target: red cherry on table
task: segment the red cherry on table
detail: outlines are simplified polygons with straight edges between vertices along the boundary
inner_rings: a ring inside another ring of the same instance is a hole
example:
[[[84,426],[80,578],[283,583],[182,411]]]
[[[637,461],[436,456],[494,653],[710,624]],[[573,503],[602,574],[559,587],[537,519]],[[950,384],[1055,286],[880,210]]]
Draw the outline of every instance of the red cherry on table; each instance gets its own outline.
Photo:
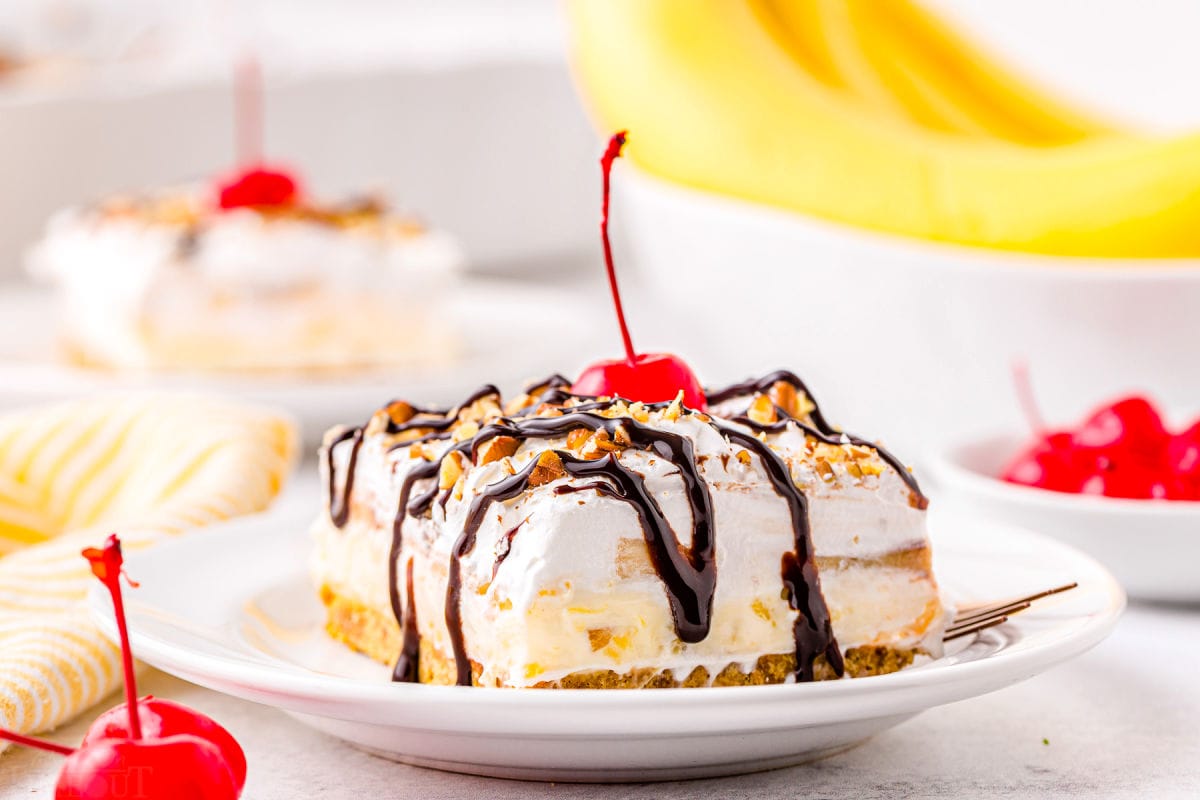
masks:
[[[88,548],[82,552],[93,572],[110,592],[119,636],[127,702],[97,720],[89,731],[83,746],[69,757],[59,786],[76,789],[118,780],[123,770],[146,775],[146,791],[140,796],[148,800],[173,800],[177,798],[238,798],[245,776],[245,755],[227,732],[203,715],[179,705],[150,699],[151,706],[144,710],[137,697],[135,675],[121,588],[124,562],[119,538],[112,534],[102,548]],[[56,797],[107,798],[117,794],[61,794]],[[112,714],[119,709],[125,711],[121,723]],[[155,733],[165,733],[164,738],[155,738]],[[179,793],[185,786],[189,794]],[[120,738],[106,738],[107,733]]]
[[[616,275],[608,231],[611,170],[613,163],[620,155],[626,141],[626,132],[622,131],[613,135],[601,159],[603,188],[602,193],[601,236],[609,285],[625,351],[625,359],[602,360],[587,367],[571,387],[572,393],[594,396],[619,396],[633,401],[662,402],[673,400],[682,390],[684,405],[695,410],[706,410],[705,396],[700,383],[692,369],[680,357],[670,354],[638,354],[634,349],[625,317]]]
[[[119,538],[111,534],[103,547],[83,550],[93,573],[110,592],[120,641],[127,702],[103,714],[92,724],[80,748],[74,749],[0,729],[1,739],[67,756],[56,787],[55,800],[109,800],[126,797],[144,800],[238,800],[247,771],[244,753],[229,732],[204,715],[179,704],[148,697],[139,702],[136,692],[136,679],[120,583],[124,563]]]
[[[142,734],[146,739],[157,740],[186,735],[197,737],[214,745],[220,752],[233,775],[235,783],[239,790],[244,786],[247,769],[246,758],[240,745],[228,731],[206,715],[175,702],[147,696],[138,700],[137,713]],[[100,740],[130,738],[128,705],[121,704],[101,714],[89,728],[80,746],[86,747]]]
[[[1162,457],[1170,438],[1159,412],[1147,399],[1139,396],[1129,396],[1096,410],[1075,433],[1074,439],[1077,446],[1107,451],[1115,458],[1119,458],[1122,451],[1149,461],[1157,461]]]
[[[704,409],[706,402],[704,392],[698,380],[688,365],[679,358],[669,354],[642,354],[635,357],[635,364],[630,364],[626,359],[602,361],[587,367],[572,386],[572,392],[583,395],[614,395],[649,403],[673,400],[682,389],[684,406],[695,409]]]
[[[82,747],[66,758],[55,791],[55,800],[111,800],[115,798],[141,798],[145,800],[237,800],[241,789],[218,746],[197,736],[179,735],[160,739],[102,739]]]
[[[257,167],[238,174],[219,185],[219,208],[226,210],[241,208],[267,208],[293,205],[299,198],[298,184],[295,178],[286,172]]]

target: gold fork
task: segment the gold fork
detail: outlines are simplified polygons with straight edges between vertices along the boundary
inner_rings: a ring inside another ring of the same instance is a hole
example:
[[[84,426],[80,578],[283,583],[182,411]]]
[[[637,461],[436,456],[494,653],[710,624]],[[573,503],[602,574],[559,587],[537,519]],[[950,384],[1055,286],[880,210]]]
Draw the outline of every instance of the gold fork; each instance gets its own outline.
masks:
[[[1020,598],[992,603],[971,605],[959,608],[944,634],[943,641],[948,641],[1005,623],[1010,616],[1029,608],[1034,601],[1076,588],[1077,583],[1073,583],[1046,590]]]

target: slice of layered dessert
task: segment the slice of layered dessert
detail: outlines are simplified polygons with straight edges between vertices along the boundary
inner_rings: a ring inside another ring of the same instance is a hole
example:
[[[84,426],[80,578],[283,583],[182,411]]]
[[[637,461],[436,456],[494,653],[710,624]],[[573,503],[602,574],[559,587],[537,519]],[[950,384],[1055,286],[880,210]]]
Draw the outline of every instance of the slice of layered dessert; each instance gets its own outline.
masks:
[[[479,686],[605,688],[763,684],[888,673],[941,653],[944,617],[925,529],[925,499],[909,470],[882,448],[832,428],[798,377],[783,371],[708,394],[706,411],[681,402],[640,402],[574,394],[569,381],[552,377],[507,403],[489,386],[450,409],[428,409],[397,401],[380,410],[362,427],[335,429],[326,436],[323,452],[326,507],[314,524],[313,574],[328,612],[328,631],[347,645],[395,667],[396,680]]]
[[[431,324],[448,295],[462,257],[449,236],[391,211],[375,196],[324,204],[303,194],[290,174],[252,169],[218,186],[197,185],[112,196],[94,204],[62,211],[50,221],[43,237],[28,255],[27,270],[54,285],[60,304],[60,339],[67,358],[74,363],[109,369],[298,372],[348,371],[443,362],[455,348],[447,326]]]

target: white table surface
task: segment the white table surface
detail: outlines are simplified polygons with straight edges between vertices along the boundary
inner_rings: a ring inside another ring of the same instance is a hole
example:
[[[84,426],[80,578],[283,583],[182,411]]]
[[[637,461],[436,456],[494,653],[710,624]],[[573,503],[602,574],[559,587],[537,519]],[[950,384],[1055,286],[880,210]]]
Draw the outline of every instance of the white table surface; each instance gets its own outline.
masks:
[[[297,800],[301,798],[487,798],[605,798],[669,800],[676,798],[844,798],[971,797],[1200,798],[1200,609],[1145,606],[1133,603],[1111,638],[1079,659],[1019,685],[983,697],[933,709],[851,751],[811,765],[725,779],[673,783],[600,786],[525,783],[456,775],[397,764],[366,754],[300,725],[279,711],[198,688],[158,672],[146,673],[139,690],[194,706],[226,725],[245,747],[250,765],[246,800]],[[13,748],[0,756],[0,798],[50,798],[61,758]],[[311,464],[281,502],[313,503],[315,487]],[[95,711],[57,732],[52,738],[66,744],[78,743]]]

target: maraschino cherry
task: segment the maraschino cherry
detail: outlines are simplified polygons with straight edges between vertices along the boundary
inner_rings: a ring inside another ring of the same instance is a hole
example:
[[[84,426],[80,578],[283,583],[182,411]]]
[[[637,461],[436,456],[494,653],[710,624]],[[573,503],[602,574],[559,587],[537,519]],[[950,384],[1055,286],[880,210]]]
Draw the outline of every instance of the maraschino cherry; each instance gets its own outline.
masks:
[[[295,204],[300,196],[297,181],[294,177],[285,171],[257,166],[243,171],[224,181],[218,187],[218,204],[221,209],[254,208],[264,209],[286,207]]]
[[[67,756],[56,785],[55,800],[107,800],[118,797],[138,797],[147,800],[236,800],[240,795],[246,775],[246,761],[240,746],[226,730],[205,715],[178,704],[147,697],[139,701],[120,585],[123,562],[119,539],[113,534],[102,548],[90,548],[84,551],[94,573],[110,590],[121,643],[127,702],[103,714],[93,723],[78,750],[0,730],[0,738]]]
[[[1135,499],[1200,500],[1200,421],[1182,433],[1173,434],[1166,428],[1161,415],[1150,400],[1137,395],[1121,398],[1097,409],[1075,430],[1047,431],[1034,407],[1027,377],[1022,372],[1017,375],[1019,389],[1036,437],[1004,470],[1001,477],[1009,482],[1056,491]]]
[[[671,401],[682,391],[684,406],[699,410],[706,409],[706,400],[702,387],[690,367],[678,356],[664,353],[640,354],[635,352],[625,318],[616,276],[608,230],[609,218],[610,179],[613,162],[620,154],[628,136],[623,130],[612,136],[601,160],[603,183],[602,211],[600,228],[609,284],[625,351],[625,358],[601,361],[588,366],[574,383],[571,390],[576,394],[592,396],[619,396],[630,400],[646,402]]]
[[[262,163],[263,141],[263,91],[261,66],[257,58],[248,55],[235,65],[234,115],[237,158],[244,167],[234,174],[218,182],[217,191],[219,209],[226,210],[243,208],[268,209],[286,207],[294,204],[301,198],[296,176],[285,170],[265,167]]]
[[[1183,432],[1175,435],[1168,446],[1168,458],[1171,468],[1184,480],[1196,486],[1200,491],[1200,420]]]

